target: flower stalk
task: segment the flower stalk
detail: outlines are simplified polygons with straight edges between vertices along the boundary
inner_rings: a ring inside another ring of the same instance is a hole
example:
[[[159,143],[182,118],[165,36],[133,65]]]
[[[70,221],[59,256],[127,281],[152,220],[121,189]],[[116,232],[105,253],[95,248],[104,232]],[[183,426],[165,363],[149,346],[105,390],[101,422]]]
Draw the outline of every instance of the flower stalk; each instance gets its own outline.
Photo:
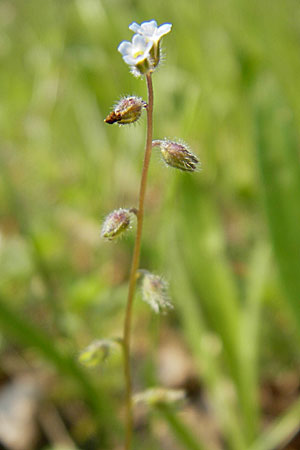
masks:
[[[194,172],[199,161],[196,156],[192,154],[186,144],[164,140],[153,140],[153,94],[152,75],[160,61],[160,40],[171,31],[172,25],[168,23],[157,26],[156,20],[151,20],[140,25],[134,22],[129,27],[131,31],[135,32],[131,42],[123,41],[119,44],[118,49],[133,75],[145,77],[147,85],[148,97],[146,102],[136,96],[127,96],[121,99],[110,114],[106,117],[105,122],[111,124],[127,125],[136,122],[140,117],[144,108],[147,112],[147,127],[145,151],[139,191],[138,208],[120,209],[114,211],[107,216],[102,227],[101,236],[108,241],[113,240],[130,228],[132,215],[136,216],[137,224],[135,241],[130,271],[128,292],[121,345],[122,345],[124,362],[126,420],[125,427],[125,450],[130,450],[132,445],[133,431],[133,396],[132,375],[130,362],[131,350],[132,318],[133,304],[137,281],[138,277],[143,273],[142,282],[143,300],[150,305],[157,314],[173,308],[167,292],[167,284],[162,277],[139,268],[145,201],[148,173],[152,150],[156,146],[160,147],[162,157],[166,164],[174,168],[189,172]],[[87,359],[93,356],[94,347],[88,349]],[[103,341],[98,341],[98,347],[100,342],[101,351],[103,347]],[[165,394],[165,390],[159,389],[161,401],[161,393]]]
[[[146,77],[148,93],[147,120],[147,132],[146,145],[139,194],[139,205],[137,213],[137,225],[136,236],[130,273],[128,295],[125,315],[123,337],[124,369],[126,388],[126,392],[125,396],[126,402],[126,423],[125,450],[129,450],[131,446],[133,427],[132,389],[132,380],[130,364],[130,345],[131,335],[132,313],[132,309],[137,277],[137,271],[139,267],[141,244],[144,210],[145,197],[146,191],[148,171],[151,157],[152,145],[153,123],[153,89],[151,73],[147,73]]]

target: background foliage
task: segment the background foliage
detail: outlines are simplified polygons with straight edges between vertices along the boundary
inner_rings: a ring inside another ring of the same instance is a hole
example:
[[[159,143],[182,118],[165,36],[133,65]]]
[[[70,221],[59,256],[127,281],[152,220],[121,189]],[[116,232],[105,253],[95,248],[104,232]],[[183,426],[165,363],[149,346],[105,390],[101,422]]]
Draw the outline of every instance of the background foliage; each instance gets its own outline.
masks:
[[[108,126],[102,122],[114,102],[123,94],[146,96],[145,81],[132,78],[116,49],[120,41],[132,37],[127,24],[155,18],[158,23],[173,22],[173,32],[164,39],[165,62],[154,76],[155,102],[154,138],[182,137],[202,161],[202,172],[190,176],[166,168],[154,153],[150,172],[141,266],[162,274],[169,280],[176,310],[164,318],[154,317],[137,295],[135,306],[133,361],[136,391],[158,384],[185,388],[190,396],[181,410],[164,409],[137,413],[136,448],[234,449],[269,450],[283,447],[299,428],[300,304],[300,178],[299,151],[300,95],[300,9],[298,1],[244,0],[184,1],[86,0],[0,0],[0,146],[0,265],[1,387],[27,372],[40,384],[45,404],[52,405],[64,424],[68,445],[84,449],[121,448],[123,381],[120,356],[117,351],[101,370],[88,371],[77,364],[77,353],[94,339],[120,335],[134,233],[114,245],[103,243],[98,235],[102,218],[114,208],[135,206],[145,138],[145,118],[135,127]],[[41,427],[35,448],[47,448],[61,441]],[[170,380],[169,373],[181,371],[181,382]],[[168,357],[169,370],[165,374],[161,360]],[[177,349],[183,349],[185,360],[178,359]]]

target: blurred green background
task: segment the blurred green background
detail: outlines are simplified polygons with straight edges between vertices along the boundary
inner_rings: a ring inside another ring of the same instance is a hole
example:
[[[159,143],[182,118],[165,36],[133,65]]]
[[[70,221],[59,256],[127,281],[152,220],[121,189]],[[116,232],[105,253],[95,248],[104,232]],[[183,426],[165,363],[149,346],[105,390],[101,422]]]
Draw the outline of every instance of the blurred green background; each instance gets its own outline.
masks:
[[[134,449],[251,450],[299,449],[300,401],[300,206],[299,126],[300,118],[300,6],[298,0],[202,0],[187,2],[180,0],[0,0],[0,353],[0,441],[5,449],[122,449],[123,432],[123,402],[124,388],[121,353],[116,350],[101,369],[88,370],[77,363],[79,352],[94,339],[121,335],[134,232],[116,243],[108,244],[100,239],[101,221],[113,208],[136,206],[145,138],[145,116],[136,126],[122,127],[105,125],[103,120],[121,95],[135,94],[146,98],[145,80],[133,78],[116,49],[120,41],[132,38],[127,25],[155,18],[159,24],[171,21],[174,30],[163,41],[164,61],[154,75],[154,138],[182,138],[201,159],[202,172],[188,175],[164,166],[155,150],[149,176],[141,267],[167,277],[175,309],[166,316],[155,317],[138,293],[135,300],[132,362],[135,392],[157,385],[187,390],[187,400],[180,408],[136,409]],[[9,434],[8,409],[16,414]],[[25,403],[22,414],[15,411]]]

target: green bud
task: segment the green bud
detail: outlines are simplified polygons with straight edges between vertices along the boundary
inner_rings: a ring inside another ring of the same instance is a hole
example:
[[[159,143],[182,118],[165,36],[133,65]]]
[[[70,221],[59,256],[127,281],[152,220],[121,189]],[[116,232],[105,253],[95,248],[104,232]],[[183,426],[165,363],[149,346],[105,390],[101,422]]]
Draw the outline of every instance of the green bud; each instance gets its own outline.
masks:
[[[80,354],[78,359],[80,363],[87,367],[95,367],[103,363],[108,357],[112,349],[117,346],[117,341],[112,339],[103,339],[99,340],[96,340],[89,344]]]
[[[133,96],[129,96],[121,99],[116,106],[112,112],[106,117],[104,121],[109,124],[118,123],[122,125],[133,123],[137,121],[140,117],[142,112],[142,108],[144,108],[148,105],[141,98]]]
[[[150,56],[153,69],[157,67],[160,61],[160,42],[158,41],[159,42],[154,42],[152,47],[150,51]]]
[[[185,397],[185,392],[182,390],[172,389],[168,389],[160,387],[150,388],[145,391],[138,393],[133,396],[133,400],[135,404],[140,403],[144,403],[150,406],[156,406],[164,404],[173,404],[184,399]]]
[[[183,143],[179,143],[174,141],[164,140],[157,140],[152,142],[152,146],[160,146],[161,154],[164,161],[167,165],[178,169],[183,171],[192,172],[196,171],[198,166],[199,162],[198,158],[192,153],[187,145]]]
[[[159,276],[150,273],[143,270],[139,272],[143,274],[142,285],[142,299],[151,306],[151,307],[157,314],[168,309],[172,309],[173,307],[168,295],[168,285],[166,281]]]
[[[130,210],[121,208],[112,212],[106,217],[102,226],[101,233],[101,237],[109,240],[113,240],[121,234],[130,227],[131,223],[131,219],[132,215]]]
[[[151,71],[152,67],[148,58],[143,59],[145,60],[140,61],[137,63],[136,64],[133,71],[132,72],[135,76],[140,75],[145,75]]]

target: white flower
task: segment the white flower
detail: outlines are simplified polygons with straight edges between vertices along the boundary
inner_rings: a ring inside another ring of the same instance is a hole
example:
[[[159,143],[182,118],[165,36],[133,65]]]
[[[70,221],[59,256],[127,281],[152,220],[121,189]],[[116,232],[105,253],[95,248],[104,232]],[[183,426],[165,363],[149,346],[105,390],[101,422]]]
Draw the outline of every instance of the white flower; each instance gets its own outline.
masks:
[[[139,25],[135,22],[131,23],[129,27],[130,30],[144,37],[149,41],[151,41],[155,44],[157,45],[163,36],[167,34],[171,31],[172,25],[173,24],[167,23],[163,24],[158,27],[156,22],[155,20],[151,20],[151,21],[141,23],[141,25]]]
[[[148,40],[143,36],[139,34],[135,34],[132,39],[132,42],[126,41],[122,41],[118,47],[118,51],[122,54],[123,59],[126,64],[130,65],[135,74],[145,74],[151,69],[149,59],[150,51],[153,45],[153,42]]]
[[[130,30],[145,38],[147,42],[151,42],[153,44],[150,51],[151,63],[153,69],[157,66],[160,60],[160,41],[164,35],[168,34],[171,30],[173,24],[167,23],[163,24],[158,27],[155,19],[150,21],[141,23],[141,26],[134,21],[129,27]]]

